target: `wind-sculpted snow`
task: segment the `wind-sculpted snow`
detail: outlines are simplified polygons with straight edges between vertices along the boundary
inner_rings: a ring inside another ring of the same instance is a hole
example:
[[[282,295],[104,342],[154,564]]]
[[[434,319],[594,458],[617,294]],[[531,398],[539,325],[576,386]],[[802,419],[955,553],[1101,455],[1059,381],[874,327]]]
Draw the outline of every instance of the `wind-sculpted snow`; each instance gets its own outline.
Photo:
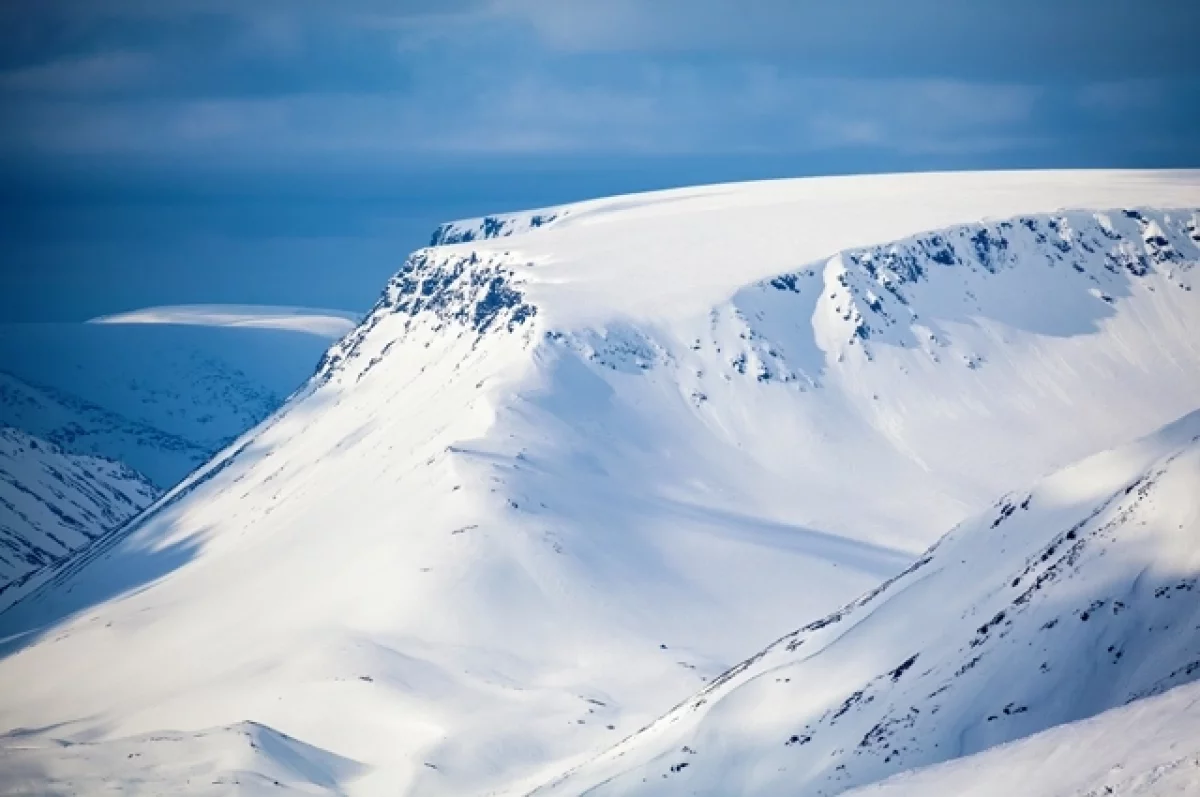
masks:
[[[903,573],[843,609],[790,634],[721,676],[659,721],[538,794],[830,795],[901,771],[971,753],[1162,692],[1200,677],[1200,564],[1195,543],[1200,539],[1200,415],[1197,411],[1140,443],[1095,457],[1046,480],[1028,492],[1004,497],[992,510],[954,530]]]
[[[902,572],[944,531],[986,509],[989,524],[1004,511],[994,501],[1083,456],[1129,442],[1196,408],[1200,387],[1200,291],[1195,291],[1195,211],[1200,183],[1193,173],[1027,173],[899,176],[718,186],[604,200],[452,225],[408,259],[359,328],[329,350],[314,380],[128,526],[53,569],[0,616],[0,680],[24,686],[0,698],[0,728],[49,728],[36,738],[106,743],[168,728],[186,732],[252,720],[367,767],[342,786],[353,794],[523,794],[628,736],[786,630],[826,615]],[[939,660],[924,646],[896,645],[805,686],[830,717],[799,715],[791,692],[750,713],[771,751],[825,746],[832,715],[859,690],[833,728],[866,736],[891,684],[963,682],[989,670],[998,653],[954,679],[971,654],[923,676]],[[837,622],[812,627],[795,657],[870,617],[947,568],[942,549]],[[662,760],[663,784],[716,755],[687,741],[697,757]],[[1018,727],[1036,714],[1014,695],[988,710]],[[977,574],[960,592],[989,610],[960,629],[972,634],[1000,611],[970,589],[985,583]],[[1169,687],[1182,661],[1148,679],[1128,678],[1130,691]],[[723,679],[713,697],[739,693],[759,663]],[[991,625],[981,650],[1011,644]],[[1055,533],[1085,517],[1064,509]],[[1001,529],[1034,512],[1015,505]],[[1104,561],[1125,562],[1128,550],[1108,547]],[[895,634],[921,642],[901,616]],[[1071,704],[1101,708],[1104,695]]]
[[[13,584],[26,580],[40,569],[62,561],[74,552],[127,521],[153,500],[157,490],[140,475],[117,463],[92,457],[68,454],[56,446],[10,427],[0,426],[0,595]]]

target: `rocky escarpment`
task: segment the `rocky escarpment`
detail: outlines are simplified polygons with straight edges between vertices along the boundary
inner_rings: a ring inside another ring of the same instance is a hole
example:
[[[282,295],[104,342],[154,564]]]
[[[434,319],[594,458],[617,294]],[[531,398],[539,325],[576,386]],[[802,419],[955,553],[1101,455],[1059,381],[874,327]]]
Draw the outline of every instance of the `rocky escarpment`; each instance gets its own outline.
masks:
[[[686,344],[687,356],[672,353],[672,343],[627,325],[611,324],[599,329],[553,331],[549,333],[600,366],[616,370],[676,365],[701,357],[709,360],[708,369],[690,368],[693,400],[703,401],[711,391],[711,379],[783,383],[801,391],[818,385],[830,361],[869,361],[888,348],[920,352],[927,362],[975,370],[987,367],[987,357],[963,331],[962,326],[992,323],[1034,333],[1064,336],[1086,334],[1115,314],[1114,305],[1137,290],[1193,292],[1200,255],[1200,210],[1127,210],[1043,214],[985,223],[956,226],[866,248],[850,250],[742,288],[730,300],[715,307]]]
[[[520,277],[508,256],[481,257],[476,252],[427,248],[413,253],[396,275],[391,278],[381,296],[360,325],[328,351],[318,366],[315,379],[319,385],[352,372],[355,380],[360,379],[384,358],[395,343],[403,341],[419,328],[428,333],[476,339],[493,331],[512,333],[525,326],[537,315],[537,307],[528,301],[522,289]]]

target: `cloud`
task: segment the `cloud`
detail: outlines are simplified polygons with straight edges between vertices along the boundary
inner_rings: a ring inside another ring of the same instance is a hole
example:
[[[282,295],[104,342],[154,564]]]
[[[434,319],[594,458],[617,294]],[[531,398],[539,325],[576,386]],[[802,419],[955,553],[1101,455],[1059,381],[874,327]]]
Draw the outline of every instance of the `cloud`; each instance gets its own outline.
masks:
[[[95,94],[134,88],[144,83],[153,68],[154,60],[144,54],[118,51],[60,60],[34,66],[19,68],[0,73],[0,91],[55,94],[68,93]]]
[[[1200,6],[1192,0],[1158,0],[1150,6],[1140,0],[1007,0],[1003,2],[948,2],[944,0],[841,0],[835,3],[820,0],[605,0],[493,0],[493,10],[525,21],[552,47],[579,52],[735,53],[805,63],[812,72],[845,76],[964,77],[999,80],[1127,78],[1200,72],[1193,48],[1193,32],[1200,23]]]
[[[1148,111],[1168,100],[1166,87],[1162,81],[1143,79],[1108,81],[1087,84],[1078,91],[1075,99],[1082,108],[1106,114],[1122,114]]]
[[[0,0],[0,159],[136,157],[249,164],[322,158],[399,161],[435,155],[641,155],[814,152],[857,149],[893,153],[899,162],[913,153],[985,153],[1067,145],[1075,137],[1109,138],[1109,149],[1153,139],[1156,126],[1169,127],[1162,148],[1200,132],[1196,61],[1178,40],[1192,30],[1193,2],[1162,0],[1152,11],[1124,0],[1011,0],[1006,3],[947,3],[940,0],[847,0],[837,3],[785,0],[478,0],[338,3],[331,0],[262,0],[253,4],[223,0],[45,0],[38,4]]]
[[[91,319],[86,323],[110,325],[139,325],[143,324],[246,328],[279,330],[303,333],[329,339],[338,339],[353,329],[361,319],[357,313],[312,308],[259,305],[210,305],[179,305],[150,307]]]
[[[863,146],[895,151],[926,151],[955,142],[956,151],[970,151],[974,141],[987,139],[994,148],[997,132],[1010,134],[1028,121],[1037,106],[1038,89],[1017,85],[982,85],[943,80],[884,79],[817,79],[765,66],[720,67],[642,65],[555,74],[549,70],[526,70],[498,82],[483,69],[421,84],[406,93],[311,93],[271,97],[191,98],[145,103],[49,102],[24,115],[20,125],[10,125],[7,145],[43,153],[238,156],[258,159],[339,156],[363,159],[413,159],[425,154],[482,154],[656,155],[753,152],[805,152]],[[447,112],[447,97],[453,97],[453,111]]]

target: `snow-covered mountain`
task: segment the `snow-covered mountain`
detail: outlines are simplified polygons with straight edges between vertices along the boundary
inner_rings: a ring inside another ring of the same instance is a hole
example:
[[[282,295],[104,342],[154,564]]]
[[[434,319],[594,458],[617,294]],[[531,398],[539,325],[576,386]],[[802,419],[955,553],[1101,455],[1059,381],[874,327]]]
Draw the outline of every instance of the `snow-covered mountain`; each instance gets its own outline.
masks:
[[[1144,441],[1093,457],[995,505],[950,533],[898,576],[841,609],[790,634],[728,672],[654,724],[540,794],[831,795],[903,770],[965,755],[1146,697],[1200,677],[1200,495],[1200,412],[1194,412]]]
[[[115,745],[166,729],[189,732],[255,722],[364,767],[338,787],[357,794],[523,794],[599,754],[803,619],[820,617],[900,571],[949,528],[1072,461],[1150,433],[1200,405],[1199,174],[1192,172],[1040,172],[792,180],[661,192],[452,224],[410,257],[361,326],[328,351],[315,379],[280,410],[159,501],[140,521],[26,585],[19,602],[0,614],[0,681],[24,686],[0,699],[0,729],[54,727],[35,737]],[[138,763],[102,755],[132,773]]]
[[[105,456],[154,474],[164,488],[206,461],[213,452],[204,444],[127,417],[62,390],[32,384],[0,371],[0,422],[28,432],[82,456]]]
[[[127,521],[152,502],[158,491],[142,477],[121,464],[99,458],[69,454],[56,446],[10,427],[0,426],[0,597],[11,585],[18,584],[41,568],[62,561],[72,553]]]
[[[157,308],[100,319],[88,324],[0,324],[0,421],[52,442],[74,453],[94,455],[120,461],[146,476],[162,489],[172,486],[247,429],[264,419],[310,376],[323,351],[351,322],[329,315],[301,315],[293,308],[267,315],[262,308]]]
[[[1200,684],[1190,683],[1157,696],[1145,698],[1088,719],[1066,724],[990,750],[927,768],[897,775],[883,782],[847,792],[847,797],[957,797],[968,794],[978,797],[1007,797],[1015,792],[1028,797],[1170,797],[1200,793]]]

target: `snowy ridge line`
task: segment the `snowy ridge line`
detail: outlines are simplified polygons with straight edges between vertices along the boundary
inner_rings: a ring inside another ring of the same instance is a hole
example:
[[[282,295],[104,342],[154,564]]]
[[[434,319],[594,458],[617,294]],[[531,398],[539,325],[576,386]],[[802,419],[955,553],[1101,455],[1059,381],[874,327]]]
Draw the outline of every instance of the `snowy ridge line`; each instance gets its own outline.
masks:
[[[718,794],[725,793],[826,795],[871,782],[898,770],[956,758],[1051,727],[1156,695],[1200,677],[1200,643],[1193,637],[1161,633],[1172,628],[1192,629],[1200,620],[1200,563],[1193,548],[1200,508],[1192,488],[1200,476],[1200,409],[1148,439],[1117,452],[1101,454],[1049,478],[1022,497],[1005,496],[986,514],[951,531],[906,571],[846,607],[785,636],[727,672],[639,732],[529,794]],[[796,766],[799,780],[780,775],[749,789],[742,770],[770,763],[782,774]],[[759,727],[738,725],[737,717],[757,708],[777,716],[762,723],[778,733],[774,745]],[[982,694],[983,684],[1004,685],[992,715],[964,694]],[[921,601],[966,591],[961,616]],[[882,671],[860,684],[835,672],[865,670],[855,660],[878,661]],[[1070,621],[1080,627],[1059,650],[1042,639]],[[820,699],[785,697],[793,680],[824,692]],[[1107,666],[1103,675],[1086,667],[1072,684],[1079,657],[1094,656]],[[1090,489],[1095,497],[1079,496],[1060,506],[1064,492]],[[705,762],[705,750],[715,745],[725,759]],[[679,783],[664,784],[653,773],[660,768]],[[1074,612],[1050,601],[1051,596],[1066,596]],[[974,677],[977,685],[954,690],[960,681]],[[1079,704],[1049,696],[1074,693]],[[1007,681],[994,674],[997,667],[1007,668]],[[912,575],[933,562],[939,567]]]
[[[883,781],[847,792],[847,797],[957,797],[967,793],[975,797],[1009,797],[1015,773],[1019,773],[1023,797],[1161,797],[1195,793],[1200,785],[1200,684],[1193,683],[1078,721],[1062,725],[968,756],[895,775]]]
[[[1032,215],[984,223],[966,224],[918,234],[902,240],[840,252],[827,260],[759,282],[755,287],[797,293],[821,271],[846,335],[845,343],[869,349],[876,341],[909,347],[935,347],[939,343],[936,334],[920,328],[922,319],[912,307],[911,286],[929,279],[929,269],[949,268],[990,275],[1043,262],[1049,268],[1070,268],[1087,281],[1089,294],[1110,306],[1127,292],[1126,280],[1157,272],[1166,275],[1174,286],[1189,292],[1194,288],[1186,277],[1200,259],[1200,208],[1149,209],[1117,209]]]
[[[872,246],[845,250],[795,269],[745,284],[712,311],[715,319],[728,313],[744,328],[745,349],[728,362],[732,369],[764,381],[794,382],[801,388],[819,384],[820,368],[788,361],[784,348],[755,327],[755,318],[762,319],[762,303],[779,304],[772,292],[802,296],[829,292],[814,308],[829,316],[828,329],[841,339],[831,342],[869,358],[879,344],[924,349],[935,363],[947,345],[946,334],[929,327],[913,308],[913,288],[930,279],[930,269],[944,268],[991,276],[1043,262],[1048,268],[1070,268],[1080,276],[1080,289],[1109,306],[1128,293],[1127,281],[1163,272],[1178,289],[1192,291],[1189,273],[1200,258],[1200,208],[1155,209],[1119,209],[1025,215],[1005,220],[955,225]],[[538,317],[539,304],[529,296],[528,285],[537,283],[537,262],[522,262],[520,252],[482,253],[459,246],[449,250],[429,248],[412,253],[358,328],[330,348],[317,368],[317,383],[324,383],[359,354],[363,342],[389,315],[405,316],[404,335],[423,322],[437,332],[446,328],[480,337],[493,328],[512,332]],[[599,327],[552,323],[539,325],[548,341],[565,343],[591,359],[614,367],[632,357],[642,369],[661,359],[662,346],[637,329],[622,333],[620,322]],[[481,227],[486,230],[537,229],[523,221],[546,216],[512,216],[505,225]],[[386,345],[355,373],[361,380],[388,352]],[[968,367],[977,368],[985,363],[968,354],[962,356]],[[463,238],[463,244],[500,236],[496,234]],[[1098,319],[1112,311],[1096,310]],[[473,219],[463,229],[479,227]]]
[[[666,713],[634,731],[617,742],[605,755],[625,755],[622,751],[654,731],[672,723],[690,706],[694,710],[703,705],[710,696],[722,691],[724,687],[751,669],[760,661],[787,642],[790,651],[796,649],[791,644],[803,634],[815,632],[837,623],[854,611],[861,608],[932,561],[934,551],[943,541],[939,540],[924,554],[900,573],[886,580],[876,588],[836,610],[798,629],[786,633],[750,657],[724,671],[694,694],[672,706]],[[565,771],[556,778],[533,790],[527,797],[532,797],[567,783],[573,776],[587,768],[594,761],[586,761]],[[610,782],[610,778],[596,784],[596,788]],[[842,628],[843,634],[851,629]]]
[[[1111,706],[1138,690],[1175,683],[1197,657],[1179,632],[1196,592],[1177,585],[1195,553],[1187,510],[1200,467],[1173,428],[1132,448],[1125,445],[1195,408],[1200,389],[1200,308],[1191,212],[1148,209],[1200,205],[1200,173],[899,176],[718,187],[583,203],[537,230],[450,243],[414,252],[361,327],[330,351],[320,371],[288,402],[107,550],[0,617],[0,681],[23,684],[0,700],[0,729],[46,728],[0,746],[96,740],[78,760],[77,792],[109,761],[120,784],[168,774],[185,794],[207,784],[128,754],[127,741],[170,727],[189,733],[251,720],[366,767],[338,786],[353,797],[526,794],[580,763],[552,794],[652,793],[655,797],[814,797]],[[853,606],[955,527],[930,560],[857,608]],[[1146,474],[1148,479],[1087,522],[1043,561],[1046,546]],[[785,639],[783,632],[838,613],[845,619]],[[730,669],[768,641],[784,639],[744,671]],[[213,748],[186,745],[178,755],[204,767]],[[1100,449],[1108,459],[1039,481]],[[76,764],[38,759],[62,783]],[[1135,211],[1056,212],[1055,207],[1146,207]],[[1068,677],[1083,660],[1109,680]],[[697,711],[686,700],[726,673]],[[1042,586],[1019,608],[1005,609],[1041,578]],[[1145,570],[1132,599],[1120,586]],[[653,723],[678,704],[677,723]],[[624,757],[602,756],[622,738]]]

